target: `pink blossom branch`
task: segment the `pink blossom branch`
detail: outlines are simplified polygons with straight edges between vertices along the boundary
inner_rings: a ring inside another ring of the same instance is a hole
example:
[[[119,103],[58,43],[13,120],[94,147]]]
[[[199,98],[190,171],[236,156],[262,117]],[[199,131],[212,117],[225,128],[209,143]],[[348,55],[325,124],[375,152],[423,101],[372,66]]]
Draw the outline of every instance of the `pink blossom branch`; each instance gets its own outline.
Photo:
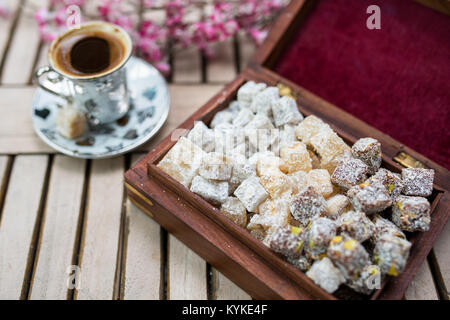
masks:
[[[213,43],[223,42],[234,36],[240,31],[246,34],[259,45],[265,39],[268,27],[283,7],[287,4],[288,0],[233,0],[229,1],[185,0],[99,0],[95,15],[86,14],[87,0],[51,0],[51,9],[43,7],[39,8],[33,8],[35,20],[37,21],[41,36],[44,41],[51,41],[60,33],[67,29],[67,8],[76,5],[83,11],[82,20],[101,19],[119,25],[129,32],[133,38],[137,49],[144,58],[152,63],[162,71],[169,71],[169,66],[167,62],[169,42],[172,50],[177,51],[190,46],[194,46],[200,49],[210,58],[213,54]],[[151,20],[143,18],[149,10],[159,10],[164,12],[164,21],[158,24]],[[186,17],[198,11],[198,19],[189,22]],[[2,6],[0,1],[0,16]]]

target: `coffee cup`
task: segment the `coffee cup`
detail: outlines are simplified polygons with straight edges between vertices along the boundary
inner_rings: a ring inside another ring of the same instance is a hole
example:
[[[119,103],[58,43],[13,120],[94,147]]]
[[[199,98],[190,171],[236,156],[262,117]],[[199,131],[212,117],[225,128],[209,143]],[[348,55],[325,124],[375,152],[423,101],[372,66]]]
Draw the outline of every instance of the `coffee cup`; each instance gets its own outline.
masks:
[[[90,124],[94,126],[109,123],[119,119],[129,111],[130,100],[126,77],[125,66],[132,54],[133,46],[131,38],[127,32],[118,26],[106,22],[98,21],[83,24],[78,28],[70,29],[53,41],[48,52],[49,65],[36,71],[35,78],[41,88],[68,101],[76,108],[85,114]]]

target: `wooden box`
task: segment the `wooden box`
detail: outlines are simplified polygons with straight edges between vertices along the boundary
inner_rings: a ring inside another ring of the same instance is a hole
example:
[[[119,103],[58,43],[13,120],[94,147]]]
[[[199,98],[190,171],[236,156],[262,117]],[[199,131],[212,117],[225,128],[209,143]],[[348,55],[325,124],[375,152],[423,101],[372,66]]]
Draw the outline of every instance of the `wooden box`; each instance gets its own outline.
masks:
[[[342,291],[332,295],[317,286],[303,273],[285,261],[253,237],[244,229],[236,225],[224,216],[214,207],[156,167],[156,165],[176,142],[171,134],[124,175],[129,198],[147,214],[226,276],[256,299],[335,299],[348,298],[352,299],[365,298],[359,295]],[[432,214],[432,220],[429,232],[411,234],[409,240],[413,243],[406,269],[397,277],[387,277],[379,288],[368,299],[401,299],[410,282],[422,264],[437,237],[442,230],[450,215],[450,173],[444,168],[393,139],[294,83],[276,74],[271,68],[282,50],[289,41],[289,37],[308,12],[312,1],[294,0],[283,12],[263,46],[258,50],[248,68],[183,123],[172,134],[178,134],[180,129],[192,129],[195,120],[201,120],[208,124],[216,112],[223,109],[235,98],[238,88],[248,80],[282,86],[297,98],[300,110],[305,116],[314,114],[326,121],[348,144],[352,144],[361,137],[370,136],[379,140],[382,145],[383,157],[383,167],[398,172],[405,166],[411,167],[423,165],[435,170],[434,192],[430,198]]]

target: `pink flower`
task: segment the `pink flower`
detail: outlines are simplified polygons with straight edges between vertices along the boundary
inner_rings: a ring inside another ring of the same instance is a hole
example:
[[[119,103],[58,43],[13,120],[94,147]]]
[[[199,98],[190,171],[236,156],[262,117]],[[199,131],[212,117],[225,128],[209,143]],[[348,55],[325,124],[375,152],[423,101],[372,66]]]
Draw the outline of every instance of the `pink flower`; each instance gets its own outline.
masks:
[[[155,68],[156,68],[163,74],[167,75],[170,71],[171,70],[170,65],[165,62],[159,62],[155,64],[154,63]]]
[[[5,4],[0,1],[0,18],[8,18],[10,14],[10,10],[9,9]]]
[[[50,14],[46,7],[42,7],[38,9],[34,16],[35,19],[40,26],[46,24],[49,19],[50,19]]]
[[[262,43],[265,39],[267,36],[268,32],[264,30],[261,30],[254,28],[249,31],[250,35],[256,43],[258,45],[262,44]]]

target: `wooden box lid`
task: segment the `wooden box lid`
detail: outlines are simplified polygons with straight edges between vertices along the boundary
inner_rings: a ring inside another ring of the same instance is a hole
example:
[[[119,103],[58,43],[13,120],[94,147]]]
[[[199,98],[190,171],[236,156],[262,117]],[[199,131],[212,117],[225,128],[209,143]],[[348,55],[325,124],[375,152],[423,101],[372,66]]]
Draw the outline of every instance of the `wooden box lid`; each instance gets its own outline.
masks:
[[[268,39],[256,54],[254,62],[286,78],[357,117],[450,170],[450,132],[447,128],[450,117],[450,17],[443,13],[424,6],[412,0],[386,0],[375,2],[368,0],[294,0],[271,31]],[[376,13],[367,9],[374,4],[378,5],[379,29],[368,29],[367,22],[372,27],[370,18]],[[450,13],[450,6],[445,7],[445,1],[420,1],[433,7],[439,6],[443,12]]]

